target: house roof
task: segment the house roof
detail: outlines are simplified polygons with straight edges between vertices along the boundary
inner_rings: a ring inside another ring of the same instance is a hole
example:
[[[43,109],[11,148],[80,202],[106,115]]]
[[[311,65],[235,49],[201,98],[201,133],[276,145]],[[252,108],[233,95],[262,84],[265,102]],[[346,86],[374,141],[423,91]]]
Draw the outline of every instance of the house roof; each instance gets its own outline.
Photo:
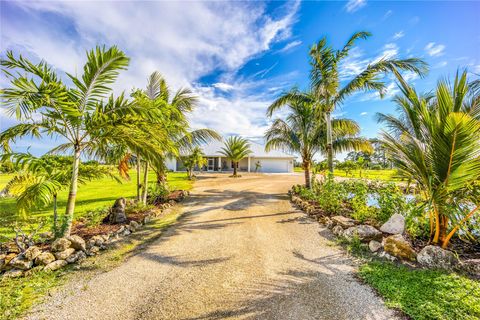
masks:
[[[251,153],[249,157],[268,158],[295,158],[295,156],[291,155],[279,150],[272,150],[268,152],[265,151],[265,146],[261,144],[249,140]],[[220,152],[224,146],[224,141],[216,141],[216,140],[200,147],[205,155],[205,156],[210,157],[224,157],[224,155]]]

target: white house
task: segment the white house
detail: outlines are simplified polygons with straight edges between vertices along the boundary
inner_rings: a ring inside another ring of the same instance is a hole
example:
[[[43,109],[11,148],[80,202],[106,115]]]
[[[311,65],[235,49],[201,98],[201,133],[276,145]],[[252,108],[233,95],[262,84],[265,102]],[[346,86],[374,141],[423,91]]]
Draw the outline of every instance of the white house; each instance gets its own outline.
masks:
[[[250,172],[277,173],[289,173],[293,172],[295,156],[277,150],[273,150],[269,152],[265,152],[265,146],[251,141],[249,141],[252,153],[246,158],[242,159],[239,163],[239,171]],[[232,171],[233,167],[232,162],[222,154],[220,152],[225,143],[218,141],[212,141],[210,143],[200,147],[208,161],[205,170],[213,172]],[[174,171],[184,171],[185,169],[182,164],[181,159],[172,158],[167,161],[167,169]]]

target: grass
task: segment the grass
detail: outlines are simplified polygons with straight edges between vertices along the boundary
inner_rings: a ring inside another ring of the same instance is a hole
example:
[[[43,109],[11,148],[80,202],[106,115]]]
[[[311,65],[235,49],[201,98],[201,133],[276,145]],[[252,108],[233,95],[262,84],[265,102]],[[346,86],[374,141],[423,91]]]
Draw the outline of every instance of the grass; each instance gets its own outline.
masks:
[[[70,265],[65,268],[54,272],[45,272],[41,271],[26,277],[14,278],[10,279],[4,278],[0,279],[0,320],[14,319],[24,314],[41,299],[47,295],[50,291],[70,280],[74,280],[75,273]],[[90,258],[82,263],[81,268],[86,271],[78,276],[84,281],[95,274],[90,272],[104,272],[113,268],[120,264],[128,257],[134,253],[136,249],[160,237],[163,231],[176,222],[181,217],[182,210],[177,206],[169,210],[167,214],[153,220],[140,231],[125,239],[124,241],[118,248],[106,251],[102,254],[94,258]]]
[[[75,210],[75,218],[79,218],[85,216],[89,213],[111,206],[117,198],[121,197],[132,198],[136,196],[135,177],[135,173],[132,169],[130,173],[131,180],[119,183],[110,178],[95,180],[79,186]],[[25,217],[21,217],[17,214],[15,198],[0,198],[0,241],[5,240],[1,238],[14,236],[10,226],[17,221],[21,222],[26,226],[26,230],[33,227],[42,219],[52,219],[52,206],[41,208],[35,208]],[[189,190],[192,188],[193,182],[187,179],[186,173],[180,172],[168,173],[168,184],[171,189],[180,189]],[[58,207],[58,211],[61,215],[65,209],[68,190],[65,190],[59,194]],[[13,176],[11,174],[0,174],[0,191]],[[150,184],[153,184],[155,180],[154,174],[152,172],[149,177]]]
[[[377,290],[380,295],[384,297],[387,306],[399,309],[413,319],[421,320],[432,319],[480,319],[480,283],[463,276],[453,273],[447,273],[439,271],[418,269],[411,269],[405,266],[399,266],[386,262],[372,261],[360,267],[359,275],[362,279]]]
[[[334,169],[334,176],[340,177],[353,178],[363,178],[372,180],[395,181],[403,181],[397,175],[397,171],[393,169],[371,170],[368,169],[364,170],[353,170],[348,173],[344,170]],[[300,167],[295,167],[293,172],[301,173],[305,171]]]
[[[334,171],[334,175],[339,177],[356,178],[363,178],[373,180],[396,181],[403,181],[397,175],[396,170],[385,169],[383,170],[353,170],[347,174],[345,170],[336,170]]]

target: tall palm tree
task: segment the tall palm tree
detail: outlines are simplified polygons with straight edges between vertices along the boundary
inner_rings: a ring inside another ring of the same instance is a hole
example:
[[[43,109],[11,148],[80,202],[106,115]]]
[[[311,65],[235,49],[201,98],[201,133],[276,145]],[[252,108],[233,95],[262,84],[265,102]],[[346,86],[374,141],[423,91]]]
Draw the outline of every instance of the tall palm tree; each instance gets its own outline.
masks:
[[[69,235],[72,223],[78,186],[79,168],[82,153],[89,154],[97,153],[101,146],[120,141],[128,144],[133,148],[140,146],[145,149],[155,150],[147,137],[134,134],[140,121],[140,114],[147,116],[142,109],[131,105],[121,94],[117,99],[110,95],[111,85],[117,78],[120,71],[127,68],[130,59],[114,45],[110,48],[100,47],[87,52],[87,59],[81,77],[66,73],[73,86],[67,87],[53,69],[45,61],[35,64],[20,56],[16,57],[12,52],[7,52],[6,58],[1,60],[2,71],[10,82],[11,87],[0,90],[1,98],[11,113],[17,116],[21,123],[8,128],[0,134],[0,143],[17,139],[29,135],[36,137],[44,135],[64,138],[67,142],[55,148],[52,152],[73,152],[73,158],[63,232],[64,237]]]
[[[247,139],[237,136],[231,136],[225,141],[224,145],[219,152],[232,161],[233,165],[233,177],[238,177],[237,170],[238,172],[238,167],[239,163],[243,158],[248,157],[248,155],[252,153],[250,149],[250,145]]]
[[[434,94],[420,95],[399,74],[395,73],[402,94],[394,98],[401,116],[378,114],[378,120],[386,124],[389,131],[382,134],[382,140],[393,161],[403,176],[416,182],[418,188],[423,195],[430,221],[431,242],[446,247],[454,234],[478,211],[480,204],[480,196],[470,193],[468,187],[480,181],[480,98],[474,84],[469,84],[466,71],[456,75],[453,85],[445,80],[439,81]]]
[[[221,136],[215,131],[207,128],[201,129],[191,130],[187,116],[194,110],[197,105],[198,99],[189,88],[180,88],[173,95],[165,79],[159,72],[155,71],[149,77],[146,89],[135,94],[136,103],[149,106],[156,111],[159,116],[154,123],[148,124],[148,128],[153,130],[152,135],[159,130],[165,130],[169,140],[172,144],[172,148],[163,150],[162,156],[155,159],[149,163],[157,175],[157,183],[162,183],[166,181],[166,167],[165,162],[168,157],[173,157],[180,156],[180,153],[187,153],[192,151],[194,147],[207,142],[213,139],[220,140]],[[146,200],[147,173],[144,173],[143,190],[142,198]],[[146,171],[148,167],[148,160],[144,170]]]
[[[17,210],[25,216],[26,210],[36,206],[45,206],[53,203],[53,230],[56,235],[58,232],[58,218],[57,207],[58,193],[63,190],[69,187],[71,171],[70,171],[73,161],[72,157],[45,155],[39,158],[35,157],[30,154],[18,153],[6,155],[13,162],[18,169],[16,173],[4,188],[4,192],[17,198]],[[119,181],[108,166],[102,166],[97,163],[80,163],[79,168],[79,183],[82,184],[92,180],[99,179],[107,176]]]
[[[311,184],[310,172],[315,154],[327,154],[327,130],[328,124],[325,117],[326,109],[319,107],[316,103],[315,97],[310,93],[304,93],[294,89],[279,99],[278,99],[268,108],[267,115],[271,117],[274,112],[282,108],[287,107],[289,112],[285,120],[279,119],[275,119],[273,123],[266,133],[265,136],[267,142],[266,147],[267,150],[276,149],[280,148],[291,152],[300,154],[305,175],[305,183],[306,187],[310,188]],[[372,147],[368,140],[356,136],[360,131],[358,124],[352,120],[346,119],[335,119],[331,120],[332,148],[333,153],[351,150],[360,150],[371,151]]]
[[[346,98],[356,92],[374,90],[378,91],[382,97],[386,88],[384,81],[381,80],[380,75],[397,70],[404,70],[414,72],[423,76],[427,70],[427,66],[422,60],[415,58],[402,59],[390,58],[382,58],[369,64],[365,69],[348,81],[345,85],[341,86],[342,81],[345,77],[339,69],[340,63],[346,58],[358,39],[366,39],[372,35],[368,32],[357,32],[349,39],[342,49],[336,50],[328,43],[326,37],[323,37],[317,44],[313,45],[310,51],[310,55],[311,71],[310,75],[311,81],[311,89],[318,104],[321,104],[325,109],[324,115],[327,125],[327,159],[330,172],[333,172],[333,137],[331,121],[331,115],[334,110],[344,102]]]

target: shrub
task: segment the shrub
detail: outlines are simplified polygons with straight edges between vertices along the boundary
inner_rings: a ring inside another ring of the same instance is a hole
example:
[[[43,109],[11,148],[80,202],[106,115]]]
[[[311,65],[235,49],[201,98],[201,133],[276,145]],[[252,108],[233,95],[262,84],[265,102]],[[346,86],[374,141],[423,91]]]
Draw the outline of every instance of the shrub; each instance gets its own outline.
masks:
[[[374,197],[378,204],[379,209],[376,218],[376,220],[382,223],[386,222],[392,215],[397,213],[402,215],[407,216],[410,210],[412,210],[412,206],[407,200],[406,196],[396,184],[392,183],[387,183],[380,186],[375,192]]]
[[[148,194],[148,204],[158,204],[166,202],[168,196],[170,192],[167,186],[162,184],[153,184],[155,185],[149,187]]]
[[[330,214],[334,214],[339,212],[342,208],[348,196],[348,194],[344,184],[333,181],[335,180],[331,177],[328,177],[325,182],[315,182],[312,188],[319,206],[326,212]]]

